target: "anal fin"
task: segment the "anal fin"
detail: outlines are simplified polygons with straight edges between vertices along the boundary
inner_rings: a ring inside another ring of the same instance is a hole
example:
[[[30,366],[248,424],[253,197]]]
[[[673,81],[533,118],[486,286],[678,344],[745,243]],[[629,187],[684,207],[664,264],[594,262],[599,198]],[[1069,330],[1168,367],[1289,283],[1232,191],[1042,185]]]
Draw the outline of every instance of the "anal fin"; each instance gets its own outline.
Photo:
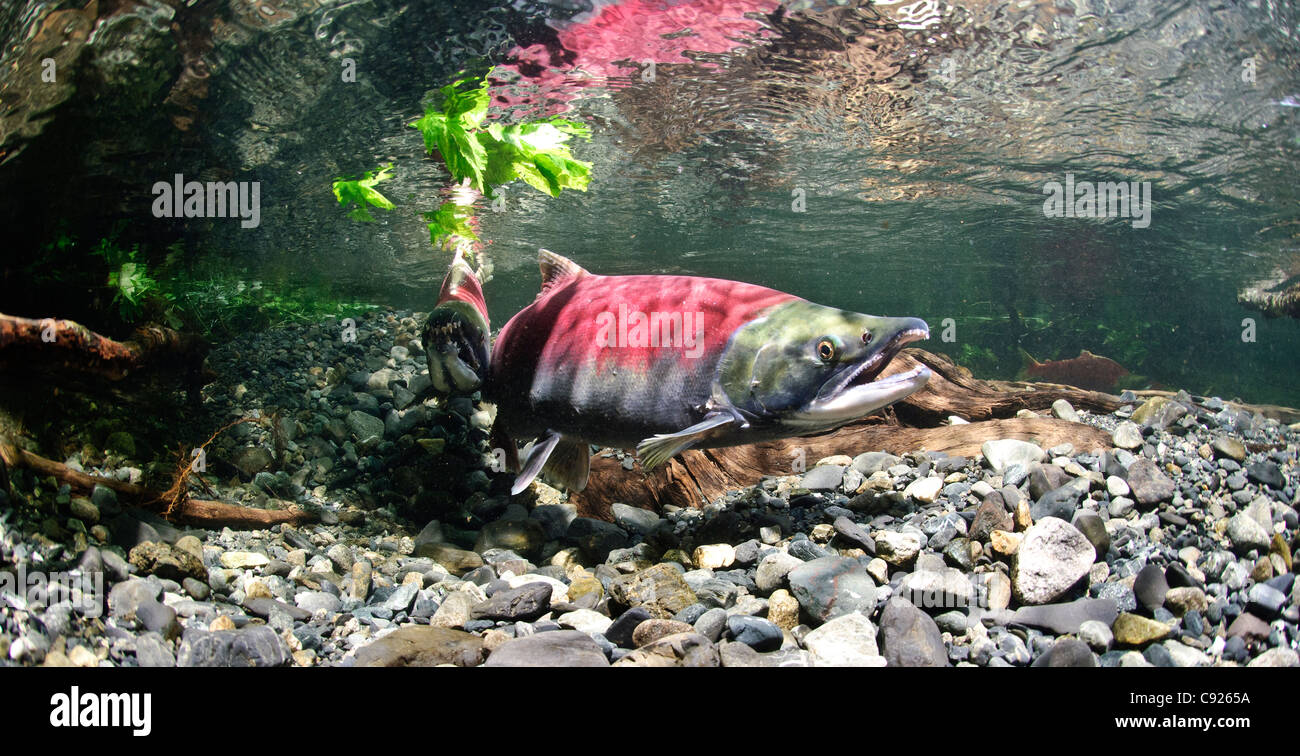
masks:
[[[542,474],[547,480],[558,484],[571,492],[582,491],[586,486],[588,480],[590,465],[590,446],[580,441],[565,439],[558,443],[543,467]]]
[[[716,429],[739,421],[737,417],[729,413],[716,412],[708,414],[703,421],[680,431],[670,434],[659,434],[638,443],[636,451],[640,458],[643,469],[649,470],[667,461],[677,454],[715,434]]]

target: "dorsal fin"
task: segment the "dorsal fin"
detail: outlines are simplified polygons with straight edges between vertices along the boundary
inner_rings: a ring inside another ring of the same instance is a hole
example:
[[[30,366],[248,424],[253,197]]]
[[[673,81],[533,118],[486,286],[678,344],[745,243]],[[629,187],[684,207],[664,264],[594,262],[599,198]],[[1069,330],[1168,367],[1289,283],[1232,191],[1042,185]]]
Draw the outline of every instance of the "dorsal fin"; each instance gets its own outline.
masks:
[[[569,259],[545,249],[539,249],[538,258],[542,281],[540,296],[578,276],[587,274],[586,270]]]

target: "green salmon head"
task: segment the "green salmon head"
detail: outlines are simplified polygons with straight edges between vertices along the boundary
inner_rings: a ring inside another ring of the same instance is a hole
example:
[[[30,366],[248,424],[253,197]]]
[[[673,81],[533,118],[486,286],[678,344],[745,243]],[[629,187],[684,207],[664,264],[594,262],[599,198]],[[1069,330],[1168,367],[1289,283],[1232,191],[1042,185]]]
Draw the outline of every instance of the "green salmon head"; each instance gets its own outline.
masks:
[[[735,331],[719,364],[718,386],[733,406],[755,425],[779,425],[809,433],[841,426],[908,396],[925,385],[931,373],[925,366],[880,380],[874,380],[906,343],[928,338],[928,325],[920,319],[869,316],[797,300],[771,308],[760,317]]]

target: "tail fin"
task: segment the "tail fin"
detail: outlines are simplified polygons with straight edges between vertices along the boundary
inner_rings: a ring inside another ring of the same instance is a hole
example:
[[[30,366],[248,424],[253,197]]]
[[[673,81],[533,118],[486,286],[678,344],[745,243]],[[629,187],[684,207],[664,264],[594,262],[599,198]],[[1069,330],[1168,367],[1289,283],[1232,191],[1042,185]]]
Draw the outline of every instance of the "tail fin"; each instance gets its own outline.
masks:
[[[1024,380],[1035,373],[1035,368],[1041,367],[1043,363],[1039,362],[1022,347],[1018,347],[1022,360],[1022,366],[1020,371],[1017,376],[1017,380]]]

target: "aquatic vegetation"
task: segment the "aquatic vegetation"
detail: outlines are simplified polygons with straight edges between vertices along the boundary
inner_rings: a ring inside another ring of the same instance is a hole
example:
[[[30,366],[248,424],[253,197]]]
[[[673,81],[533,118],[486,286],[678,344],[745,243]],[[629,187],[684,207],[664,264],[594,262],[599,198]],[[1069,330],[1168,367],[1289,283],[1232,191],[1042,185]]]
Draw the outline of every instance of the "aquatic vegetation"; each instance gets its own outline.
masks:
[[[224,339],[252,329],[262,329],[293,322],[299,323],[316,322],[328,316],[344,317],[357,314],[374,306],[363,302],[340,298],[325,285],[296,283],[288,281],[267,281],[252,277],[244,271],[234,272],[205,271],[197,273],[179,270],[172,273],[162,284],[166,298],[176,306],[170,314],[212,339]]]
[[[393,165],[390,163],[367,172],[359,179],[336,179],[333,183],[333,192],[340,205],[346,207],[352,204],[357,205],[347,214],[353,219],[364,222],[373,222],[374,218],[368,213],[367,204],[389,211],[394,210],[394,204],[373,187],[378,184],[392,177]]]
[[[148,272],[146,263],[141,259],[138,244],[126,250],[107,239],[102,239],[91,254],[106,261],[109,267],[107,285],[114,290],[114,302],[118,307],[121,318],[127,322],[136,322],[144,312],[149,299],[159,295],[159,283]]]

